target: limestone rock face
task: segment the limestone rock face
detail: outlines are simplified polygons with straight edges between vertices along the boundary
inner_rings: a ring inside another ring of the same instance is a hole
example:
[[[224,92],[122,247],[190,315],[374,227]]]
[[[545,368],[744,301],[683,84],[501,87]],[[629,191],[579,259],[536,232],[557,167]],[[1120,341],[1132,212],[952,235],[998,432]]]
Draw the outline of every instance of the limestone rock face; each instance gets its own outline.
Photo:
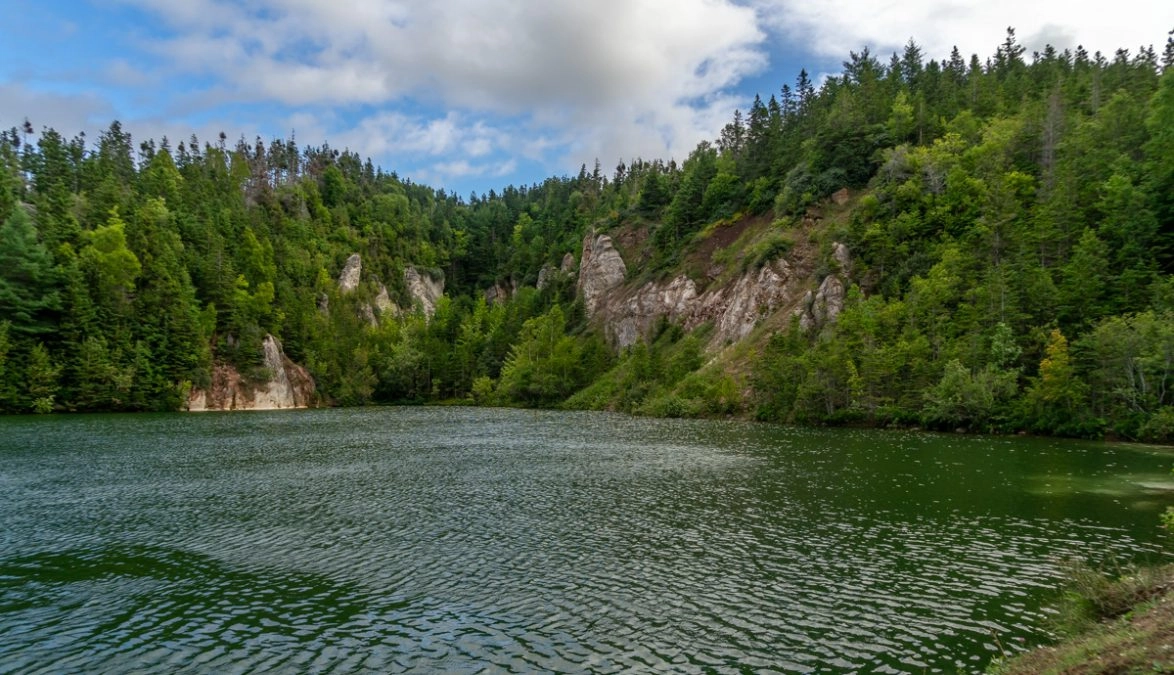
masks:
[[[269,410],[307,407],[312,400],[315,388],[313,380],[306,369],[290,360],[283,352],[280,342],[271,335],[266,335],[262,344],[265,368],[271,377],[265,382],[246,382],[234,367],[224,364],[213,367],[212,383],[208,390],[192,390],[187,407],[190,411],[231,410]]]
[[[362,267],[361,256],[357,253],[351,255],[347,260],[340,274],[338,282],[340,292],[344,294],[354,291],[357,287],[361,278]]]
[[[575,268],[575,257],[570,253],[566,253],[563,258],[560,267],[560,271],[565,274],[570,274],[574,272]]]
[[[815,295],[812,307],[812,314],[817,324],[824,325],[833,322],[843,309],[845,294],[844,284],[837,275],[829,275],[824,279]]]
[[[814,303],[814,294],[809,290],[805,295],[799,306],[794,311],[793,315],[798,316],[800,321],[800,329],[805,332],[809,332],[815,328],[815,319],[812,312],[812,307]]]
[[[747,273],[740,277],[734,285],[717,291],[711,301],[716,311],[715,326],[718,338],[724,340],[738,340],[749,334],[760,319],[772,313],[793,300],[796,290],[790,286],[791,276],[790,266],[785,259],[780,258],[764,266],[756,273]]]
[[[627,297],[608,303],[604,309],[608,317],[607,326],[608,333],[617,346],[625,347],[635,343],[641,337],[650,334],[660,317],[667,317],[677,322],[687,318],[697,295],[696,284],[686,276],[679,276],[664,284],[646,284]]]
[[[832,257],[840,272],[826,276],[815,293],[808,292],[796,313],[800,318],[800,327],[805,331],[812,331],[834,322],[843,309],[845,297],[845,280],[852,270],[852,262],[847,247],[837,241],[833,246]]]
[[[407,267],[404,272],[405,285],[414,304],[419,303],[427,317],[432,317],[435,312],[436,304],[444,292],[444,279],[435,280],[426,274],[422,274],[414,267]]]
[[[627,269],[623,260],[609,236],[602,234],[594,236],[590,235],[584,241],[578,288],[584,299],[586,314],[590,319],[603,303],[608,293],[623,284]]]
[[[846,275],[850,275],[852,265],[850,253],[845,245],[836,241],[833,245],[833,258],[839,268],[840,273]]]
[[[368,303],[364,303],[359,306],[358,311],[359,316],[366,321],[370,326],[378,326],[378,318],[375,313],[373,306]]]
[[[839,314],[843,311],[845,295],[845,289],[844,282],[836,275],[828,275],[814,294],[808,291],[801,305],[794,313],[800,317],[800,328],[806,332],[821,328],[826,325],[834,323]]]
[[[781,258],[755,271],[747,272],[730,284],[699,293],[693,280],[683,275],[666,282],[653,282],[625,293],[612,294],[599,304],[598,314],[610,339],[619,348],[625,347],[650,334],[658,320],[664,317],[691,330],[704,322],[712,322],[715,329],[714,339],[721,342],[741,339],[751,332],[760,319],[792,303],[800,291],[793,279],[789,264]]]

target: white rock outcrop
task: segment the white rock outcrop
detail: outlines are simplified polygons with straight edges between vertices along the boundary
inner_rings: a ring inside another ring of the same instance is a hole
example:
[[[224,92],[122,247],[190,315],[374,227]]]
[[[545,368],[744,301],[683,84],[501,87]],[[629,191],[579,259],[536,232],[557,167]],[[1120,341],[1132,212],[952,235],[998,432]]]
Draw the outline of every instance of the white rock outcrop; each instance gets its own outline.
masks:
[[[696,284],[683,274],[664,284],[653,283],[644,285],[628,296],[606,304],[607,330],[614,343],[621,348],[635,343],[640,337],[650,334],[656,323],[662,316],[678,322],[686,320],[692,310],[697,296]]]
[[[715,291],[710,301],[717,338],[724,341],[738,340],[749,334],[761,319],[793,301],[798,292],[797,285],[792,278],[790,265],[785,259],[779,258],[754,272],[745,273],[732,285]]]
[[[811,311],[817,325],[825,325],[833,322],[843,309],[845,294],[844,284],[837,275],[829,275],[824,279],[815,295]]]
[[[513,297],[516,292],[516,284],[511,280],[509,284],[497,283],[485,291],[485,296],[487,303],[491,305],[499,303],[504,303]]]
[[[627,271],[627,267],[609,236],[602,234],[597,235],[588,235],[584,242],[578,284],[578,291],[583,297],[587,316],[592,317],[604,302],[608,293],[623,284]]]
[[[345,294],[352,292],[358,287],[361,279],[362,267],[361,254],[355,253],[348,258],[339,276],[338,282],[340,293]]]
[[[613,261],[619,257],[609,239],[603,235],[585,240],[579,285],[588,314],[603,327],[613,345],[622,349],[650,335],[659,320],[664,317],[690,330],[708,321],[714,325],[714,343],[725,343],[745,338],[765,317],[787,309],[799,318],[805,331],[833,322],[843,309],[847,276],[852,266],[847,248],[838,243],[833,246],[832,256],[839,271],[822,279],[817,291],[811,291],[809,276],[796,274],[786,259],[779,258],[755,270],[748,271],[728,282],[699,292],[697,283],[683,274],[667,281],[651,282],[636,288],[624,288],[620,266]]]
[[[436,305],[444,292],[444,279],[435,280],[426,273],[422,274],[414,267],[407,267],[404,272],[404,281],[414,305],[418,303],[427,317],[432,317],[435,312]]]
[[[835,322],[839,314],[843,311],[846,293],[846,280],[852,269],[852,262],[847,247],[837,241],[833,246],[832,257],[839,271],[824,277],[815,293],[808,291],[802,303],[795,313],[799,316],[801,330],[812,331]]]
[[[846,246],[838,241],[833,244],[833,251],[832,256],[838,267],[841,274],[846,275],[851,275],[852,262],[850,255]]]
[[[207,389],[196,389],[191,392],[188,403],[188,410],[193,412],[217,410],[270,410],[307,407],[313,398],[315,388],[313,379],[305,368],[291,361],[284,353],[279,341],[271,335],[266,335],[262,343],[265,370],[270,376],[265,382],[247,382],[233,366],[225,364],[216,365],[213,369],[211,386]]]
[[[649,335],[662,316],[691,330],[704,322],[712,322],[715,330],[714,339],[721,342],[737,340],[746,336],[762,318],[792,303],[801,291],[792,276],[789,264],[781,258],[755,271],[747,272],[730,284],[699,293],[694,281],[683,275],[666,282],[653,282],[625,293],[612,293],[598,302],[597,312],[611,341],[618,347],[626,347]]]

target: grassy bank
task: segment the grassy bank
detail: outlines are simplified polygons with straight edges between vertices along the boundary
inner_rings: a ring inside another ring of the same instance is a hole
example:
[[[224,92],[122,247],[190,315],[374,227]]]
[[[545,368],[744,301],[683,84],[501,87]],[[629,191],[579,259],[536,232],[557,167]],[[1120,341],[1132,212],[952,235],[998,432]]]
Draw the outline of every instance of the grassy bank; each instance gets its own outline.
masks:
[[[1174,564],[1160,567],[1134,569],[1113,579],[1094,570],[1082,568],[1073,571],[1072,584],[1060,608],[1057,620],[1059,630],[1068,636],[1057,645],[1040,648],[992,665],[988,672],[1000,675],[1131,673],[1174,673]]]

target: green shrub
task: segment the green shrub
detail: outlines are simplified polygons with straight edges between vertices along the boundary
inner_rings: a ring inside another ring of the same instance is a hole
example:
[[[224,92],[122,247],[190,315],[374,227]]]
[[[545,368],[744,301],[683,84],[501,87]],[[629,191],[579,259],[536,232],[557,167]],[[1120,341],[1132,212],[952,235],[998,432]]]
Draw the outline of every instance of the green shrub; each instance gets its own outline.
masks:
[[[788,233],[776,233],[752,246],[742,258],[746,269],[757,270],[773,261],[786,255],[793,249],[794,241]]]
[[[1111,561],[1098,569],[1083,561],[1066,561],[1065,568],[1066,583],[1053,620],[1059,632],[1070,635],[1084,631],[1094,624],[1124,615],[1140,604],[1161,594],[1171,582],[1171,567],[1144,567],[1129,565],[1122,567]]]
[[[1153,442],[1167,442],[1174,441],[1174,406],[1164,406],[1152,415],[1139,429],[1139,435],[1141,440]]]

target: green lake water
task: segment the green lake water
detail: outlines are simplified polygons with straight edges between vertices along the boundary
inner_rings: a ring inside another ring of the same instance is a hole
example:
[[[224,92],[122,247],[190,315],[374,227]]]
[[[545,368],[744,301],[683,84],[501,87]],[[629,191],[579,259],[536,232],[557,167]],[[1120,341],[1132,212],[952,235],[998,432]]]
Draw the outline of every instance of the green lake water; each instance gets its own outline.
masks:
[[[1174,541],[1157,526],[1159,512],[1174,502],[1169,451],[1103,443],[848,430],[808,430],[734,422],[650,420],[608,414],[448,408],[389,408],[191,415],[120,415],[0,418],[0,673],[197,672],[974,672],[1001,651],[1015,652],[1047,640],[1047,610],[1067,557],[1114,563],[1169,560]]]

